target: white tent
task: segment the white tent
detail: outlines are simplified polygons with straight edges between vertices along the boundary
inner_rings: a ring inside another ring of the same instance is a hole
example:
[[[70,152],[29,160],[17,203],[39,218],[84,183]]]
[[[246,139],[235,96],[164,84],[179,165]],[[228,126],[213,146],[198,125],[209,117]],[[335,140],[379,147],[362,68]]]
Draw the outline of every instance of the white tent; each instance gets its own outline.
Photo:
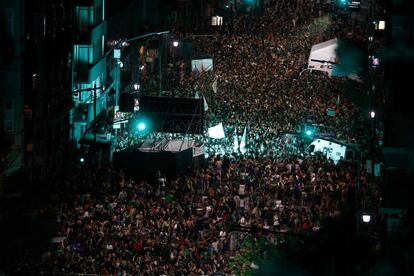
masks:
[[[337,60],[336,50],[338,45],[337,37],[333,39],[329,40],[312,46],[310,54],[308,61],[308,69],[312,70],[316,70],[320,71],[327,72],[329,76],[331,76],[333,67]]]
[[[360,69],[359,67],[354,65],[350,66],[347,63],[346,65],[341,63],[337,54],[338,48],[338,38],[332,39],[312,46],[308,61],[308,68],[302,71],[301,73],[306,70],[315,70],[325,72],[330,76],[343,77],[349,77],[347,78],[360,82],[362,82],[357,73]],[[344,53],[345,55],[341,57],[345,60],[349,61],[355,54]],[[344,48],[342,52],[352,52],[348,48]]]

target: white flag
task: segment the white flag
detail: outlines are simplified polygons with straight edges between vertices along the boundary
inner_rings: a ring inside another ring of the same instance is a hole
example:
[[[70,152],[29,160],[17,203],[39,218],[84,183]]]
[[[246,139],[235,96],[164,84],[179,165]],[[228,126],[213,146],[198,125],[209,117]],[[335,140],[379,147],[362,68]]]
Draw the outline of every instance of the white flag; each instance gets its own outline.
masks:
[[[245,127],[244,130],[240,143],[240,150],[243,155],[247,150],[246,149],[246,143],[247,127]]]
[[[216,77],[212,85],[212,90],[213,88],[214,93],[217,93],[217,77]]]
[[[340,95],[338,95],[336,100],[336,104],[339,105],[340,103]]]
[[[218,124],[218,125],[208,128],[208,133],[209,137],[216,139],[220,139],[225,138],[225,135],[222,123]]]
[[[239,146],[237,134],[237,126],[236,128],[233,135],[234,136],[234,140],[233,151],[236,152],[238,151]]]
[[[205,97],[203,95],[204,107],[204,111],[207,111],[208,109],[208,105]]]

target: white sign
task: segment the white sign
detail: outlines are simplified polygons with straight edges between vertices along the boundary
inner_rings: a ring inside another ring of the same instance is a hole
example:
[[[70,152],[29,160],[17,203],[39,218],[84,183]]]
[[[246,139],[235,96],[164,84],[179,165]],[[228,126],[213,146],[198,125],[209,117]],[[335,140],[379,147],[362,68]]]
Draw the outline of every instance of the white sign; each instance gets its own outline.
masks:
[[[205,59],[193,59],[191,62],[192,67],[192,71],[196,71],[201,72],[209,71],[213,70],[213,61],[211,58],[207,58]]]
[[[121,49],[114,49],[114,58],[117,59],[121,58]]]

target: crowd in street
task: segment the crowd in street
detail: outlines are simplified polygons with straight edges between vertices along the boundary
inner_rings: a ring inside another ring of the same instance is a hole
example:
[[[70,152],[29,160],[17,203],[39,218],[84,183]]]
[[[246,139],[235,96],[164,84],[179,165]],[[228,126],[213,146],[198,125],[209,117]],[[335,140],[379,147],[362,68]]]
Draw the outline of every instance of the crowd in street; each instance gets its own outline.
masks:
[[[214,63],[213,71],[192,73],[184,78],[176,90],[176,95],[193,96],[197,92],[205,96],[208,106],[206,123],[210,126],[223,122],[228,138],[220,140],[202,137],[208,157],[204,168],[190,171],[174,179],[156,178],[152,180],[134,180],[110,168],[91,169],[83,166],[75,167],[59,184],[64,195],[58,209],[56,236],[65,237],[62,241],[53,244],[44,255],[41,269],[45,274],[73,273],[135,275],[145,274],[154,275],[231,275],[230,259],[237,254],[242,237],[231,230],[236,226],[272,231],[303,233],[310,234],[322,227],[325,220],[339,215],[344,207],[348,205],[357,183],[357,162],[343,160],[336,164],[322,156],[305,154],[300,138],[283,134],[301,132],[305,124],[322,124],[335,130],[338,139],[346,140],[363,137],[363,128],[357,116],[357,107],[348,100],[341,84],[346,80],[330,78],[318,72],[299,74],[306,66],[306,60],[312,45],[340,35],[346,23],[326,16],[323,1],[268,1],[267,7],[263,15],[240,14],[236,16],[218,31],[207,37],[194,36],[194,45],[196,53],[212,55]],[[248,133],[246,154],[241,155],[233,150],[234,135],[241,135],[245,127]],[[131,132],[122,132],[118,138],[119,149],[138,143],[147,137],[138,137]],[[359,181],[364,188],[369,180],[362,169]],[[336,112],[334,117],[326,115],[327,108],[333,108]],[[371,190],[366,195],[379,197],[376,189]],[[218,87],[211,88],[215,81]]]
[[[207,134],[197,138],[203,142],[207,153],[219,152],[228,154],[234,151],[234,135],[240,139],[245,128],[247,129],[247,155],[273,155],[278,153],[279,145],[277,138],[284,133],[302,133],[307,126],[318,125],[335,133],[336,139],[348,141],[353,138],[362,143],[363,129],[360,118],[356,117],[357,107],[347,99],[346,78],[331,78],[317,71],[300,73],[306,66],[311,46],[329,39],[347,35],[345,22],[339,18],[334,18],[324,15],[326,8],[324,4],[305,0],[304,7],[292,5],[295,1],[272,1],[262,15],[242,14],[227,22],[222,28],[217,30],[209,36],[193,36],[194,56],[210,55],[213,60],[213,70],[204,72],[194,71],[182,78],[180,84],[174,88],[176,96],[192,97],[196,96],[205,96],[206,104],[205,130],[219,123],[223,123],[227,138],[219,141],[209,138]],[[119,149],[141,142],[143,137],[139,137],[132,131],[133,127],[128,127],[119,134]],[[327,115],[327,109],[336,111],[333,117]],[[297,16],[294,23],[287,19]],[[260,149],[259,153],[253,149]]]
[[[236,254],[239,244],[232,231],[232,226],[252,227],[256,229],[310,233],[318,230],[326,219],[336,217],[347,203],[356,183],[356,164],[352,162],[342,162],[336,165],[320,156],[302,158],[295,156],[281,160],[251,158],[241,159],[215,156],[209,159],[205,169],[191,171],[175,179],[156,178],[152,181],[134,181],[108,167],[93,171],[85,167],[75,167],[61,185],[65,198],[59,206],[57,236],[65,237],[64,241],[54,244],[44,256],[44,272],[59,273],[125,274],[153,273],[157,275],[184,274],[230,274],[229,259]],[[367,177],[363,173],[362,182]]]

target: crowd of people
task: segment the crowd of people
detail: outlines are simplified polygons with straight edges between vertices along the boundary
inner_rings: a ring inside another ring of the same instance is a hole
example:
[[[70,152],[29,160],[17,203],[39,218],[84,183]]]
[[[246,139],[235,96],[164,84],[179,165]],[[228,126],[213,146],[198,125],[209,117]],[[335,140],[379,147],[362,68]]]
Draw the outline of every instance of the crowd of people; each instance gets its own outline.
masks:
[[[142,274],[157,275],[227,275],[233,273],[229,260],[237,254],[242,236],[232,231],[234,225],[268,231],[311,233],[322,227],[324,219],[337,217],[348,203],[359,180],[362,187],[368,187],[368,178],[360,163],[343,160],[336,164],[322,156],[305,154],[300,138],[283,134],[301,131],[306,124],[322,124],[335,130],[339,139],[362,139],[364,130],[357,116],[357,107],[348,100],[340,85],[345,79],[335,79],[315,72],[298,75],[306,66],[306,59],[312,45],[339,35],[346,22],[325,15],[326,7],[319,1],[267,1],[266,11],[259,15],[243,14],[235,16],[210,37],[193,36],[196,53],[212,55],[214,62],[213,70],[185,76],[176,90],[176,96],[194,96],[195,92],[202,93],[208,104],[206,124],[212,126],[222,122],[228,135],[226,139],[218,140],[203,136],[195,138],[203,141],[208,157],[204,168],[188,171],[174,179],[156,178],[152,180],[134,180],[110,168],[91,169],[83,166],[75,167],[62,182],[60,186],[65,195],[58,209],[58,236],[63,237],[44,254],[41,269],[42,273],[71,273],[138,275]],[[118,149],[126,148],[156,134],[139,137],[133,133],[124,131],[118,134]],[[246,154],[234,152],[234,135],[240,135],[244,128],[248,130]],[[363,196],[379,198],[378,190],[370,189]],[[325,115],[328,107],[336,110],[335,117]],[[211,87],[216,80],[217,90]]]
[[[61,186],[66,196],[59,207],[57,236],[66,238],[53,246],[44,256],[43,271],[55,274],[63,273],[124,274],[154,273],[158,275],[181,274],[230,274],[229,259],[237,253],[238,244],[231,231],[234,225],[258,229],[310,233],[319,229],[325,219],[337,216],[345,205],[356,184],[356,162],[342,162],[337,165],[321,156],[303,158],[295,156],[281,160],[250,158],[244,159],[214,157],[209,159],[206,167],[201,170],[190,171],[176,179],[166,179],[163,183],[160,179],[135,181],[111,169],[104,168],[94,171],[84,167],[75,168]]]
[[[195,56],[210,55],[214,62],[213,70],[204,72],[192,72],[183,78],[178,86],[173,88],[176,96],[192,97],[196,95],[206,97],[206,129],[219,123],[223,124],[227,138],[220,141],[205,136],[196,138],[203,142],[207,153],[221,152],[230,153],[235,150],[233,146],[234,136],[241,137],[243,130],[247,127],[247,142],[248,154],[259,154],[271,155],[278,152],[279,144],[274,142],[283,133],[299,133],[308,125],[322,125],[326,129],[334,130],[337,139],[347,141],[353,138],[359,141],[364,137],[363,128],[355,131],[356,127],[361,126],[361,118],[355,118],[358,108],[347,99],[343,78],[331,78],[319,72],[306,72],[300,76],[300,72],[305,69],[311,46],[329,39],[347,34],[345,22],[341,19],[324,16],[326,6],[322,3],[317,4],[312,1],[305,3],[314,3],[310,7],[292,6],[293,1],[272,1],[262,15],[242,14],[231,19],[219,30],[208,36],[200,36],[196,35],[192,37]],[[119,150],[127,147],[143,140],[131,131],[132,127],[128,127],[119,134]],[[335,111],[335,117],[327,116],[327,108]],[[298,17],[294,24],[288,19],[294,16]],[[163,136],[152,133],[148,136]],[[262,149],[258,153],[253,149]]]

